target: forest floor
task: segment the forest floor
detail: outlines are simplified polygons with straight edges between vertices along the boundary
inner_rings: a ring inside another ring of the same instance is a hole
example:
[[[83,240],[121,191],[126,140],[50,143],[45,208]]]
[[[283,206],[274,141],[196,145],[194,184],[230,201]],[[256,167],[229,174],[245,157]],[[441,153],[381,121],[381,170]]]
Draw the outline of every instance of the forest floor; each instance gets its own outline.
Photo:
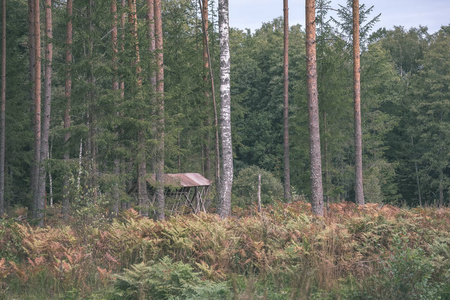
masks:
[[[310,204],[303,202],[294,202],[289,204],[279,203],[264,208],[262,213],[257,213],[255,207],[244,210],[235,210],[232,218],[222,220],[215,214],[177,215],[160,222],[142,217],[134,210],[125,211],[118,218],[110,218],[99,208],[79,213],[67,222],[61,221],[58,207],[48,209],[46,216],[46,227],[41,228],[30,225],[19,216],[26,214],[25,209],[18,209],[7,218],[0,220],[0,299],[450,299],[450,208],[423,208],[403,209],[387,205],[368,204],[363,207],[347,202],[330,204],[324,218],[314,217],[310,212]]]

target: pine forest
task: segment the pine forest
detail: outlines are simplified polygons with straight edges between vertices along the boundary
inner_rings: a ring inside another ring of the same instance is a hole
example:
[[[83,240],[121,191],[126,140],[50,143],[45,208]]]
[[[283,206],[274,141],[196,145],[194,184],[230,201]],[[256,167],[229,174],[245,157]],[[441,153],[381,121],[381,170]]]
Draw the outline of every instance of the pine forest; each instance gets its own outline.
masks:
[[[279,16],[254,30],[230,27],[229,0],[1,0],[1,16],[0,205],[0,299],[450,299],[450,23],[431,33],[427,26],[382,28],[376,26],[382,17],[362,0],[347,0],[344,6],[329,0],[305,0],[305,24],[289,24],[289,14],[297,14],[285,0]]]

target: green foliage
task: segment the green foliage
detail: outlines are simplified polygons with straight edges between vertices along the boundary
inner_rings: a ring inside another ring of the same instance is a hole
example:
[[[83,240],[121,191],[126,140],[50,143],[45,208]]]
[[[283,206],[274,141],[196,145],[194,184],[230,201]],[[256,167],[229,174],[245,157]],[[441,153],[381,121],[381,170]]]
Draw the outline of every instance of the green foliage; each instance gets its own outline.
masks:
[[[390,53],[403,86],[403,93],[398,100],[386,107],[389,114],[395,118],[396,123],[393,130],[386,135],[386,145],[392,150],[386,153],[389,161],[395,163],[397,175],[395,179],[401,194],[407,203],[413,205],[428,203],[434,203],[442,205],[447,197],[448,178],[447,165],[448,159],[446,154],[448,146],[448,116],[449,112],[447,79],[448,75],[448,51],[444,51],[449,45],[448,34],[445,27],[433,35],[429,35],[425,28],[413,28],[406,32],[401,26],[392,31],[387,32],[384,37],[378,43]]]
[[[269,172],[255,166],[251,166],[240,170],[240,171],[233,183],[233,203],[241,208],[245,208],[257,202],[258,180],[258,175],[261,175],[261,200],[262,204],[271,204],[283,198],[283,187],[278,178],[277,178]]]
[[[403,234],[395,235],[393,241],[393,250],[387,259],[379,262],[380,272],[367,278],[363,283],[355,284],[353,277],[349,278],[346,284],[341,289],[341,296],[346,299],[441,299],[442,291],[442,282],[433,280],[434,268],[432,262],[434,257],[430,257],[420,248],[411,249],[408,245],[408,238]]]
[[[136,265],[132,265],[130,269],[126,269],[124,273],[120,275],[116,275],[116,284],[115,282],[116,291],[113,299],[123,299],[226,299],[229,295],[229,291],[225,283],[214,283],[208,280],[202,281],[197,273],[195,273],[190,265],[179,262],[173,262],[169,257],[165,257],[156,263],[150,262],[149,264],[141,263]]]
[[[16,224],[13,219],[3,218],[0,221],[0,258],[4,259],[8,261],[12,261],[16,262],[20,260],[23,256],[21,255],[24,254],[20,251],[21,239],[22,239],[17,229]]]

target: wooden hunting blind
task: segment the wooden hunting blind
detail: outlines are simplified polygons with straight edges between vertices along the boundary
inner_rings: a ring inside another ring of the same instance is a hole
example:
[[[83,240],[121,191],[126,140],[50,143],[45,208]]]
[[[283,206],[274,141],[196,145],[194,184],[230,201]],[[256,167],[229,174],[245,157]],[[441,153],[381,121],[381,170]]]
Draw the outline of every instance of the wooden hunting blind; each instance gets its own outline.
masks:
[[[177,210],[178,206],[184,202],[184,204],[192,209],[195,214],[201,211],[206,212],[205,203],[207,194],[212,183],[212,181],[204,177],[198,173],[179,173],[177,174],[164,174],[164,191],[166,198],[171,198],[177,200],[173,205],[172,210]],[[147,180],[149,188],[148,190],[150,195],[153,200],[155,199],[155,195],[157,183],[155,178],[155,174],[152,174]]]

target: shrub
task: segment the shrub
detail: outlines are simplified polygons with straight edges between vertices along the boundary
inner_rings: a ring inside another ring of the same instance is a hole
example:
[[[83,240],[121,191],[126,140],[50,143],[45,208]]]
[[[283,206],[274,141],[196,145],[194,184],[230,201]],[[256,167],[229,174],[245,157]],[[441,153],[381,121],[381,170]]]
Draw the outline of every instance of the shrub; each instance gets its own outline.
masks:
[[[425,251],[420,248],[413,249],[408,246],[408,238],[401,233],[394,236],[393,245],[393,250],[388,258],[379,262],[378,272],[364,280],[359,282],[352,276],[348,278],[346,283],[341,287],[341,295],[345,299],[390,299],[394,300],[407,299],[441,299],[439,295],[441,292],[442,284],[438,281],[432,279],[434,268],[432,262],[433,258],[426,255]]]
[[[257,201],[258,179],[258,175],[261,174],[261,198],[262,204],[271,204],[278,200],[283,198],[283,186],[279,179],[274,176],[269,172],[262,169],[256,166],[252,166],[241,170],[235,180],[233,190],[233,200],[234,204],[244,208]]]
[[[181,262],[173,262],[169,257],[165,257],[157,263],[153,263],[147,264],[143,263],[132,265],[130,269],[126,269],[124,273],[116,276],[115,291],[111,299],[209,299],[226,299],[229,294],[229,290],[225,283],[215,283],[208,280],[202,281],[197,273],[193,272],[193,268],[189,265]]]

